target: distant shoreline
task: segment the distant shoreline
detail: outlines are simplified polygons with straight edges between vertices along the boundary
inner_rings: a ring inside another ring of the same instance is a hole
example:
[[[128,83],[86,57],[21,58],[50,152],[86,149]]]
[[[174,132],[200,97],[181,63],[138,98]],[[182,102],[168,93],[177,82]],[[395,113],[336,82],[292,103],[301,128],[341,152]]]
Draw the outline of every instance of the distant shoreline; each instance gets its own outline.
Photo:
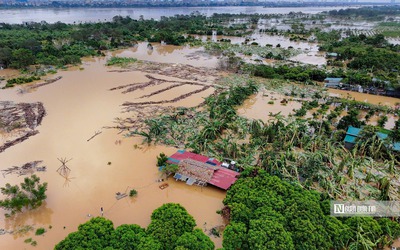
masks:
[[[400,5],[396,3],[394,4],[388,3],[366,2],[314,2],[292,3],[287,2],[285,3],[282,2],[278,3],[253,3],[231,4],[227,3],[215,4],[121,4],[104,4],[100,3],[94,4],[80,4],[76,3],[72,4],[53,2],[52,4],[46,5],[26,5],[22,4],[8,5],[0,5],[0,9],[37,9],[50,8],[48,9],[57,8],[63,9],[74,8],[142,8],[169,8],[192,7],[261,7],[270,8],[295,7],[293,8],[302,7],[340,7],[369,6]]]

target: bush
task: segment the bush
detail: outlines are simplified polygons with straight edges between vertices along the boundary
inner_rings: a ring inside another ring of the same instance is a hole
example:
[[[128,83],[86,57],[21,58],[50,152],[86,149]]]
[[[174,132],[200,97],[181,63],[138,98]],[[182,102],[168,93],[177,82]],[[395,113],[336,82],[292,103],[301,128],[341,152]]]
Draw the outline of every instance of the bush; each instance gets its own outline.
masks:
[[[16,185],[12,186],[12,185],[8,183],[3,187],[1,188],[1,192],[6,198],[0,201],[0,207],[6,210],[10,210],[12,215],[17,212],[21,212],[23,208],[30,209],[38,208],[47,197],[45,193],[47,190],[47,183],[40,184],[40,178],[35,175],[30,176],[32,177],[26,177],[23,183],[20,184],[20,186]]]
[[[35,233],[35,235],[41,235],[45,233],[47,231],[43,228],[38,228]]]
[[[7,85],[6,83],[5,88],[15,87],[13,86],[18,85],[35,81],[36,80],[40,80],[40,77],[35,76],[32,76],[28,77],[22,77],[14,78],[7,80]]]
[[[137,191],[135,189],[131,189],[129,195],[131,197],[133,197],[137,195]]]

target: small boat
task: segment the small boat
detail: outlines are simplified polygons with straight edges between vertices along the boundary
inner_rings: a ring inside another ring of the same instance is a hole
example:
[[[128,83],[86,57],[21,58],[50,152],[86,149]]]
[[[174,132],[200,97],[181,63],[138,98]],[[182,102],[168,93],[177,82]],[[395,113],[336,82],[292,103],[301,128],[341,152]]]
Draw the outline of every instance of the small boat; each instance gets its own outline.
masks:
[[[116,195],[116,199],[119,200],[123,198],[129,196],[125,193],[123,193],[117,192]]]
[[[168,183],[164,183],[162,184],[158,187],[162,190],[168,187],[170,185]]]

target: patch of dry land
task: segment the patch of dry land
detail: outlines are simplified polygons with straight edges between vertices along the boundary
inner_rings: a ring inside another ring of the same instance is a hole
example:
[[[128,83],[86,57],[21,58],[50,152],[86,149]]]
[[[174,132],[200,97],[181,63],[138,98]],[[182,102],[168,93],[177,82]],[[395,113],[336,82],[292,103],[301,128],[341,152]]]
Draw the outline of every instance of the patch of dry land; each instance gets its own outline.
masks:
[[[71,232],[77,230],[78,225],[101,213],[100,208],[104,207],[104,216],[113,221],[115,226],[123,224],[138,224],[144,228],[148,225],[152,211],[165,203],[172,202],[182,204],[195,219],[199,228],[206,230],[223,224],[222,218],[215,212],[221,208],[225,192],[210,186],[204,188],[186,185],[171,178],[167,180],[168,188],[161,190],[158,181],[161,177],[156,165],[156,156],[163,152],[171,156],[177,148],[161,146],[148,146],[142,144],[142,138],[126,138],[118,127],[121,119],[135,119],[140,125],[141,117],[131,118],[133,113],[141,112],[143,118],[147,113],[170,107],[198,107],[205,98],[217,91],[213,84],[220,74],[213,68],[154,62],[138,62],[124,69],[105,66],[106,58],[92,58],[85,61],[82,70],[70,70],[57,73],[57,84],[48,84],[22,93],[16,88],[1,90],[0,97],[1,147],[16,140],[20,140],[0,152],[0,170],[18,170],[0,177],[0,187],[7,183],[18,184],[23,181],[25,172],[17,172],[25,168],[33,169],[43,182],[48,182],[47,200],[40,208],[5,218],[6,211],[0,210],[0,249],[51,249]],[[72,159],[66,163],[71,171],[66,178],[60,175],[57,171],[62,164],[58,159]],[[132,188],[137,189],[138,195],[134,198],[126,197],[117,201],[115,194],[127,192]],[[35,230],[42,227],[48,231],[43,236],[35,236]],[[222,246],[222,239],[210,236],[217,248]],[[23,242],[29,237],[38,242],[36,247]],[[23,137],[31,133],[36,135],[28,138]]]

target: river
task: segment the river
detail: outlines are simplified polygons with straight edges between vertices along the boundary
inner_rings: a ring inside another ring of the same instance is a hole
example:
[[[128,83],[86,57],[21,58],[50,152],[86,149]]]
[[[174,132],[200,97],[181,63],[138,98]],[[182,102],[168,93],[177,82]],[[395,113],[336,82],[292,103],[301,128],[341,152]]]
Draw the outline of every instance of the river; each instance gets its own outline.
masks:
[[[129,16],[134,19],[139,19],[141,15],[146,19],[159,19],[163,16],[186,15],[194,12],[198,12],[205,15],[210,16],[214,13],[222,13],[241,14],[239,13],[252,14],[256,13],[263,14],[286,14],[290,12],[300,12],[314,14],[335,9],[350,8],[354,8],[354,6],[350,7],[291,7],[269,8],[264,8],[261,6],[231,6],[227,7],[189,7],[151,8],[54,8],[0,9],[0,22],[15,24],[20,24],[24,22],[38,22],[45,21],[49,23],[54,23],[59,21],[65,23],[98,22],[110,21],[113,17],[118,15],[123,16]]]

